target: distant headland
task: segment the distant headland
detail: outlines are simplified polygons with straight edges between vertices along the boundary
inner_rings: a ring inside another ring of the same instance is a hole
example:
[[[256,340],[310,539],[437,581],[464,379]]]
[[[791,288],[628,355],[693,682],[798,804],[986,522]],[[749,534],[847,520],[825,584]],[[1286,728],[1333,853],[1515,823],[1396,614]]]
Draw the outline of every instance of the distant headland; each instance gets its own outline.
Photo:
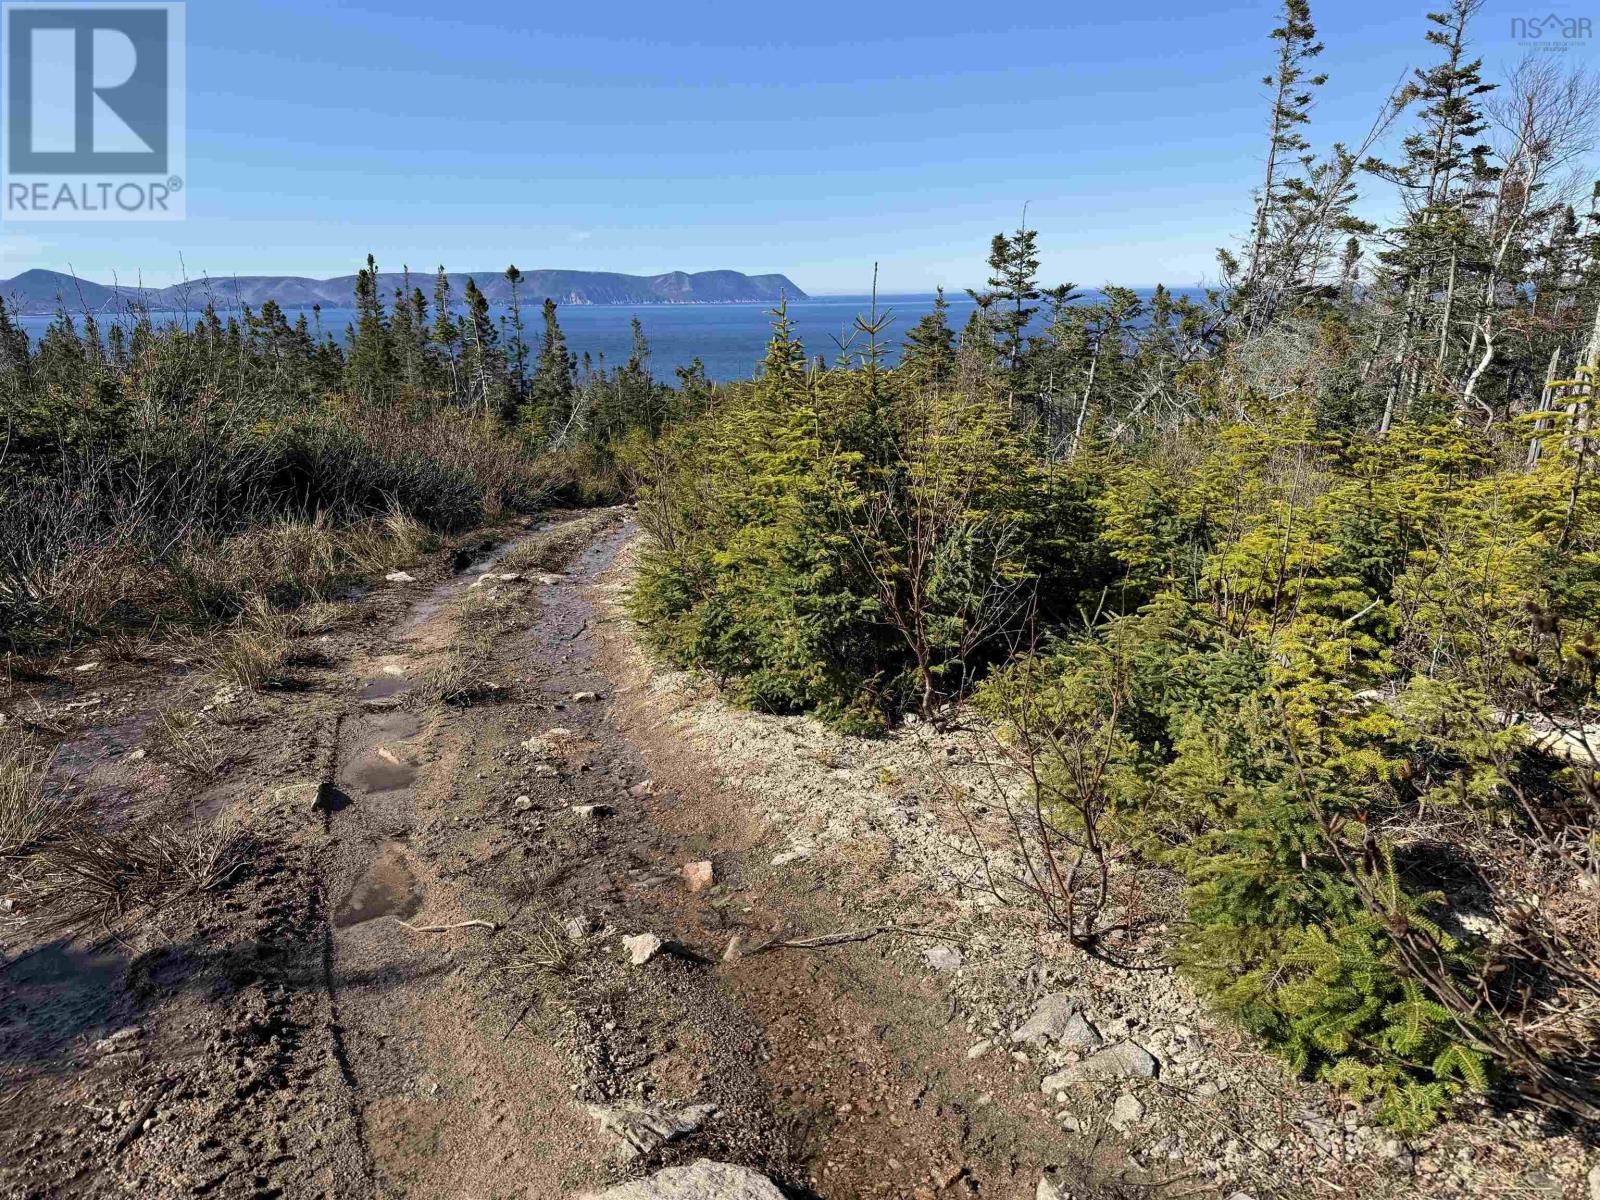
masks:
[[[320,279],[292,276],[247,276],[207,278],[161,288],[101,284],[56,271],[32,269],[0,283],[0,297],[11,311],[22,314],[50,313],[63,304],[69,312],[115,312],[135,304],[153,311],[199,311],[209,302],[220,310],[249,306],[257,309],[270,299],[288,311],[315,307],[346,308],[353,303],[356,275]],[[783,274],[746,275],[737,271],[671,272],[648,277],[602,272],[545,269],[525,271],[516,285],[520,300],[538,306],[546,297],[567,305],[715,304],[774,303],[782,297],[803,301],[809,297]],[[453,296],[459,300],[470,276],[492,305],[510,302],[511,286],[503,272],[449,273]],[[391,272],[378,275],[380,294],[386,297],[407,286],[407,275]],[[431,298],[435,281],[433,272],[412,272],[408,281]]]

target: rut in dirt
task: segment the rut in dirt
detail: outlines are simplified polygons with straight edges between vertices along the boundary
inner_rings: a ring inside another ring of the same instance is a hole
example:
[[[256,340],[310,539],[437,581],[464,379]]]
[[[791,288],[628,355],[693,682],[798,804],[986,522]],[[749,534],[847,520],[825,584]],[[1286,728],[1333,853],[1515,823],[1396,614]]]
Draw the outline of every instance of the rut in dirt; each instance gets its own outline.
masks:
[[[109,1053],[114,1073],[73,1065],[34,1081],[29,1101],[51,1097],[16,1171],[0,1179],[52,1180],[16,1195],[574,1198],[703,1158],[755,1169],[796,1200],[970,1196],[1026,1200],[1053,1127],[1008,1117],[948,1030],[949,999],[925,973],[906,973],[874,945],[744,957],[727,949],[850,927],[856,881],[804,863],[774,868],[774,832],[641,702],[649,688],[618,662],[617,553],[637,532],[615,511],[538,529],[405,602],[399,588],[379,595],[381,616],[329,643],[339,665],[302,692],[262,697],[236,732],[251,769],[220,784],[207,808],[248,824],[257,850],[250,870],[175,944],[150,927],[130,960],[67,962],[41,955],[29,999],[42,1014],[64,985],[94,1005],[95,1036],[133,1025],[139,1054]],[[50,1114],[80,1111],[88,1094],[111,1111],[78,1164],[85,1130]],[[659,937],[662,950],[635,963],[629,938]]]

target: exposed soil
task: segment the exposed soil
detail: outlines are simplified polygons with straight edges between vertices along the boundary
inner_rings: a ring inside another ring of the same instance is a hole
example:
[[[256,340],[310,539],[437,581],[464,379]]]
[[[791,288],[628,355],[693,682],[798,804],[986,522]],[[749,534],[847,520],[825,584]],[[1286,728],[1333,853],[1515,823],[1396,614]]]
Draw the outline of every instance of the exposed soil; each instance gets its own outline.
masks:
[[[640,750],[614,713],[615,683],[599,660],[594,582],[630,534],[619,513],[574,559],[568,579],[454,577],[386,589],[318,643],[322,661],[298,690],[240,697],[197,672],[173,677],[145,664],[104,664],[89,671],[112,720],[68,730],[54,761],[53,786],[92,795],[111,824],[172,816],[244,830],[251,857],[224,889],[75,938],[41,939],[21,908],[5,934],[9,961],[0,976],[5,1081],[0,1186],[5,1195],[566,1196],[669,1163],[705,1156],[756,1166],[796,1196],[1034,1195],[1038,1164],[1064,1136],[1029,1087],[1014,1088],[1010,1070],[969,1066],[939,976],[905,968],[871,940],[826,951],[783,949],[722,961],[728,942],[852,928],[848,893],[811,880],[800,890],[748,864],[770,857],[739,793],[685,773],[650,784]],[[483,595],[498,621],[491,666],[498,702],[461,707],[414,702],[409,692],[483,616]],[[631,1158],[588,1109],[630,1104],[674,1111],[698,1102],[716,1107],[695,1132]],[[223,763],[213,783],[164,760],[152,714],[174,708],[200,711]],[[56,684],[17,701],[45,728],[77,689]],[[635,967],[619,939],[648,931],[668,940],[668,950]],[[681,868],[711,860],[717,882],[691,893]]]
[[[1031,1200],[1047,1167],[1068,1196],[1221,1195],[1243,1183],[1266,1195],[1447,1191],[1374,1145],[1366,1158],[1340,1147],[1317,1178],[1273,1163],[1274,1147],[1229,1164],[1182,1108],[1231,1113],[1237,1139],[1261,1141],[1259,1106],[1238,1080],[1262,1078],[1287,1110],[1327,1102],[1207,1023],[1165,972],[1111,998],[1110,988],[1035,929],[984,905],[955,825],[930,794],[927,758],[979,767],[950,743],[846,744],[806,723],[730,714],[690,681],[651,667],[617,606],[634,529],[619,509],[547,532],[525,531],[454,576],[442,559],[350,606],[292,690],[241,696],[186,663],[73,661],[9,700],[6,712],[57,739],[51,786],[91,798],[108,826],[174,818],[236,831],[250,850],[242,868],[208,893],[67,937],[46,934],[24,904],[0,919],[0,1196],[571,1197],[697,1157],[751,1165],[799,1198],[974,1196]],[[1110,1037],[1136,1034],[1163,1059],[1162,1078],[1142,1081],[1146,1123],[1111,1131],[1103,1115],[1126,1089],[1112,1082],[1062,1100],[1040,1091],[1040,1073],[1077,1057],[1008,1037],[1040,995],[1070,985]],[[1583,1149],[1569,1135],[1550,1135],[1527,1194],[1580,1195]],[[469,643],[488,648],[473,703],[428,703],[429,684]],[[688,1132],[638,1153],[614,1132],[636,1111],[683,1117]],[[196,713],[208,743],[201,768],[159,733],[163,710]],[[661,950],[635,966],[624,937],[659,936]],[[816,948],[785,944],[832,934],[854,939]],[[708,887],[683,869],[706,861],[715,875]],[[1187,1059],[1177,1043],[1199,1037],[1210,1045]]]

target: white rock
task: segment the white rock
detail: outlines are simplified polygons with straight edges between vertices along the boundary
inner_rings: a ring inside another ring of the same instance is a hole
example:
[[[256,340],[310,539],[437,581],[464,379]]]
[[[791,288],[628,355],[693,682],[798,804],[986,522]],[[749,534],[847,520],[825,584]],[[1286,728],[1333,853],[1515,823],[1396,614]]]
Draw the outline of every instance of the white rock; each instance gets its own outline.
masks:
[[[813,852],[808,848],[798,848],[780,853],[772,858],[771,865],[778,867],[786,866],[792,863],[809,859]]]
[[[600,697],[598,693],[591,691],[581,691],[571,694],[571,701],[578,703],[586,703],[598,701]]]
[[[1123,1093],[1114,1103],[1108,1121],[1111,1126],[1120,1132],[1124,1132],[1141,1122],[1145,1112],[1145,1107],[1134,1095]]]
[[[954,971],[963,964],[963,956],[959,950],[950,945],[938,945],[925,949],[922,956],[927,966],[938,971]]]
[[[414,577],[405,571],[395,571],[387,574],[385,578],[387,582],[399,584],[408,584],[416,581]]]
[[[1013,1033],[1012,1040],[1020,1042],[1036,1039],[1059,1040],[1066,1031],[1069,1023],[1079,1012],[1081,1002],[1065,993],[1054,993],[1043,998],[1027,1021]]]
[[[1600,1163],[1591,1168],[1587,1175],[1587,1184],[1589,1200],[1600,1200]]]
[[[1035,1200],[1071,1200],[1069,1194],[1054,1183],[1047,1177],[1041,1177],[1036,1189]]]
[[[698,1160],[690,1165],[665,1169],[645,1179],[615,1186],[601,1193],[591,1193],[578,1200],[783,1200],[782,1194],[768,1179],[749,1168],[703,1160]]]
[[[695,1132],[718,1110],[711,1104],[696,1104],[672,1111],[631,1105],[622,1105],[610,1107],[590,1105],[586,1109],[603,1129],[615,1135],[622,1144],[621,1148],[627,1158],[648,1153],[663,1144]]]
[[[569,919],[563,924],[563,928],[568,937],[574,941],[585,941],[590,931],[590,923],[588,919],[583,917],[574,917]]]
[[[992,1049],[992,1043],[986,1039],[976,1043],[967,1050],[966,1054],[967,1060],[975,1060],[981,1058]]]
[[[1123,1042],[1094,1054],[1047,1077],[1042,1081],[1041,1090],[1051,1094],[1065,1087],[1076,1083],[1139,1077],[1154,1078],[1160,1068],[1155,1058],[1134,1042]]]
[[[662,949],[664,944],[661,938],[651,933],[643,933],[638,935],[626,936],[621,940],[628,951],[632,962],[635,966],[643,965],[656,956]]]

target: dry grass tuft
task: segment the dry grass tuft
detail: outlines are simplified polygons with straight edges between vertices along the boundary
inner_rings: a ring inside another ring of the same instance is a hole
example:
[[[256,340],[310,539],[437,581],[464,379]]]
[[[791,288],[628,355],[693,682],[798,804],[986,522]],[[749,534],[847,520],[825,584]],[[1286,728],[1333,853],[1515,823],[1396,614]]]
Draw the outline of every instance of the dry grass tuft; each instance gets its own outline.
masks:
[[[76,802],[46,794],[43,784],[44,754],[32,741],[17,735],[0,737],[0,860],[13,860],[71,825],[81,810]]]
[[[486,633],[459,639],[444,651],[441,657],[421,673],[409,695],[424,703],[443,704],[455,707],[468,707],[505,698],[507,689],[492,680],[493,640]]]
[[[567,977],[574,973],[581,961],[578,947],[554,918],[547,915],[539,920],[530,932],[513,935],[520,944],[516,956],[504,966],[508,974],[523,975],[540,973]]]
[[[79,827],[62,833],[30,856],[19,871],[24,902],[46,928],[75,931],[105,925],[139,909],[159,908],[226,886],[249,862],[249,840],[237,831],[223,831],[212,827],[188,828],[166,823],[109,833]]]
[[[249,692],[282,685],[288,681],[291,652],[291,643],[282,628],[275,625],[241,622],[225,635],[211,656],[211,666],[217,674]]]
[[[214,738],[212,728],[197,714],[168,709],[160,711],[153,737],[158,754],[185,774],[192,783],[202,785],[216,779],[228,760]]]
[[[618,509],[605,509],[561,524],[551,529],[530,536],[514,545],[500,561],[500,569],[510,572],[553,571],[564,570],[572,560],[596,535],[622,519],[622,512]]]

